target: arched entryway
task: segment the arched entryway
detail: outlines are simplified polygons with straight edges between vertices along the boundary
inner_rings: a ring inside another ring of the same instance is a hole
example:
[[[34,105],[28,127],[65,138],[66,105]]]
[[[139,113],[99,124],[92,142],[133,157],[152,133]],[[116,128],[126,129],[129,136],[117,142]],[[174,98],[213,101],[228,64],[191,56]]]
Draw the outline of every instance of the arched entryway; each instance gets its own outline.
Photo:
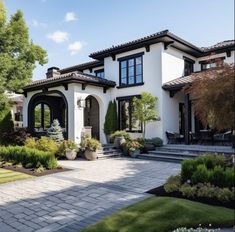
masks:
[[[68,136],[68,104],[66,99],[64,95],[59,91],[47,91],[49,92],[44,92],[36,94],[31,98],[28,107],[28,126],[30,131],[34,134],[40,136],[45,135],[47,134],[47,130],[50,126],[52,122],[54,119],[58,119],[58,120],[63,131],[64,136],[67,140]]]
[[[84,118],[84,127],[91,127],[91,136],[99,140],[100,138],[100,125],[99,127],[100,121],[100,113],[99,104],[96,98],[90,95],[85,99]]]

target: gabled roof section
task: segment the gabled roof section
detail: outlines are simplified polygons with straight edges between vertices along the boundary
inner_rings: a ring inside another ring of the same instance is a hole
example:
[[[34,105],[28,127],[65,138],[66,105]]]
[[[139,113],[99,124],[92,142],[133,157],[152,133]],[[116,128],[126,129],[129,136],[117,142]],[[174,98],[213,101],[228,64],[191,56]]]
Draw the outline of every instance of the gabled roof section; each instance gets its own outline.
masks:
[[[95,86],[105,87],[109,88],[111,87],[115,87],[116,83],[112,81],[94,76],[89,74],[85,74],[80,72],[72,72],[70,73],[64,74],[54,77],[46,79],[39,80],[31,82],[31,83],[23,88],[24,92],[35,90],[33,89],[47,88],[66,84],[70,83],[74,83],[89,84]]]
[[[187,53],[195,57],[201,57],[206,55],[210,52],[217,51],[221,51],[222,52],[226,49],[234,50],[234,40],[229,40],[218,43],[210,47],[205,47],[201,48],[194,45],[179,37],[172,33],[167,30],[164,30],[159,32],[131,41],[110,47],[90,54],[89,56],[94,59],[101,60],[102,60],[106,57],[111,56],[125,52],[143,47],[147,47],[152,44],[158,43],[160,42],[164,43],[164,47],[167,48],[168,45],[175,48]],[[223,50],[220,49],[225,49]]]
[[[63,74],[71,72],[79,71],[81,72],[86,69],[97,68],[95,67],[103,66],[104,64],[103,62],[98,60],[93,60],[95,61],[91,61],[87,62],[72,66],[64,68],[59,70],[60,73]]]
[[[195,56],[199,56],[202,52],[201,49],[194,45],[186,41],[175,35],[167,30],[163,30],[163,31],[158,32],[129,42],[118,45],[102,50],[92,53],[89,56],[92,58],[101,60],[105,57],[116,54],[128,51],[142,47],[148,46],[155,43],[162,42],[166,43],[170,43],[174,42],[173,46],[178,47],[187,51],[194,54]]]

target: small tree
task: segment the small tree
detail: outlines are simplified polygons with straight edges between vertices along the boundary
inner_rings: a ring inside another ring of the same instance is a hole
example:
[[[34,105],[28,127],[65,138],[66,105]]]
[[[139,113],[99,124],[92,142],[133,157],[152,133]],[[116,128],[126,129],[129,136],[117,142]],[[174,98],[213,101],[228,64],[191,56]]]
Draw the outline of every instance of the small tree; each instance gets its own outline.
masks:
[[[142,134],[143,138],[145,138],[146,126],[147,123],[151,121],[153,121],[160,120],[157,114],[156,108],[157,98],[147,92],[142,92],[141,97],[142,98],[136,98],[136,96],[133,100],[133,106],[134,108],[133,117],[141,122],[143,126],[143,130]]]
[[[63,141],[64,139],[61,127],[60,126],[59,121],[56,119],[54,119],[52,124],[51,125],[51,126],[47,131],[48,136],[55,141],[59,143]]]

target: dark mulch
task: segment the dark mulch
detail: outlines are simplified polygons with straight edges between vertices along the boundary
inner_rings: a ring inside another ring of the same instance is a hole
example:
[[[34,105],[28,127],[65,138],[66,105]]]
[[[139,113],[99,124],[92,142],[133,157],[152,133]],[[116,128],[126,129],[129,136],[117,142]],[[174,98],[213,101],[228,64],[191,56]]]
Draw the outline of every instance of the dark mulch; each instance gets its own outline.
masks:
[[[57,169],[50,169],[52,170],[45,169],[44,172],[40,173],[35,172],[34,169],[21,167],[11,166],[5,166],[7,167],[2,167],[5,169],[19,172],[34,176],[41,176],[57,173],[62,172],[69,171],[72,169],[63,168],[62,170],[61,168],[59,169],[55,168]]]
[[[220,206],[228,208],[235,209],[235,201],[226,202],[226,203],[221,202],[216,199],[212,198],[201,197],[193,198],[187,198],[184,196],[183,196],[181,192],[175,191],[177,192],[168,193],[165,191],[163,185],[156,188],[152,189],[148,191],[147,192],[147,193],[152,194],[158,196],[176,197],[177,198],[187,199],[193,201],[204,203],[206,204]]]

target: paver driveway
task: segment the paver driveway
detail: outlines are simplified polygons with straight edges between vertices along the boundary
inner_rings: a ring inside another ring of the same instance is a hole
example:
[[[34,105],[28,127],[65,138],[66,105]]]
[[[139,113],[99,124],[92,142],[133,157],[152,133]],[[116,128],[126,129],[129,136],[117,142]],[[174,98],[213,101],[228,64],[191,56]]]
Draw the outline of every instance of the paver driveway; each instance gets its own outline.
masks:
[[[62,165],[72,168],[74,170],[42,177],[35,178],[32,180],[19,181],[0,185],[0,232],[23,231],[21,232],[36,231],[44,232],[51,231],[70,232],[79,230],[95,222],[121,208],[140,200],[149,195],[143,193],[150,189],[163,184],[170,175],[176,174],[179,170],[179,164],[124,158],[91,161],[60,161]]]

